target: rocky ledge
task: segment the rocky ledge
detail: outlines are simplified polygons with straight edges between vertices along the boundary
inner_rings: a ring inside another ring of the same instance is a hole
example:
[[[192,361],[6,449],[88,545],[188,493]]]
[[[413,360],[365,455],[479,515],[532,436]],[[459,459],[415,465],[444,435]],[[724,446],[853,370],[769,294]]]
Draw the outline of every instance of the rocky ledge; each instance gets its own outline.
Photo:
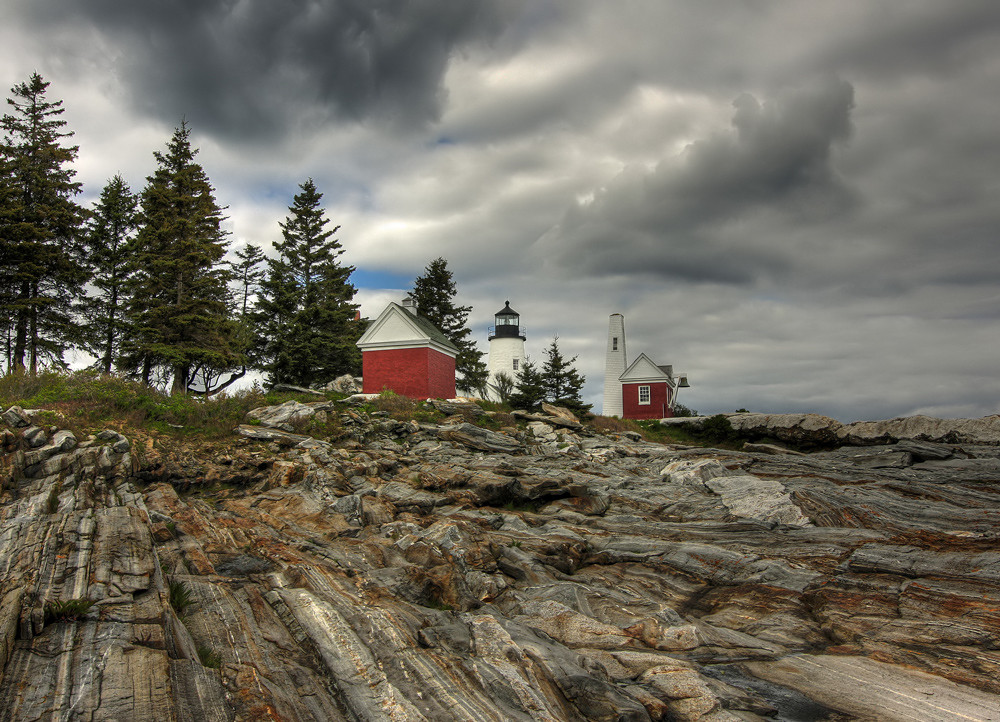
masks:
[[[0,509],[0,720],[829,720],[998,719],[1000,715],[1000,448],[973,442],[839,449],[809,454],[775,454],[773,448],[740,452],[653,444],[629,434],[601,436],[555,408],[504,428],[484,428],[482,411],[458,403],[445,425],[403,421],[321,401],[256,411],[230,443],[200,446],[129,440],[113,430],[82,440],[66,430],[36,426],[22,408],[5,411]],[[296,419],[338,413],[352,438],[336,442],[295,432]]]

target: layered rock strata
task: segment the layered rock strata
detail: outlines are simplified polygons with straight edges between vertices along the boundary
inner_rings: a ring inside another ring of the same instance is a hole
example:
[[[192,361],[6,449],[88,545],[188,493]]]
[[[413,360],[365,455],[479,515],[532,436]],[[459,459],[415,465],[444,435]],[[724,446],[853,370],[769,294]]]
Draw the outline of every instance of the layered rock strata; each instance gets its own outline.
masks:
[[[538,414],[520,428],[481,428],[470,409],[448,408],[455,417],[440,425],[395,420],[317,403],[256,412],[230,444],[197,448],[152,440],[134,444],[112,430],[84,440],[57,429],[36,427],[23,409],[4,416],[3,496],[0,500],[0,719],[317,720],[567,720],[994,719],[1000,706],[1000,525],[1000,448],[989,446],[883,450],[911,454],[906,465],[865,463],[870,448],[792,455],[663,446],[625,435],[599,436],[563,414]],[[296,421],[315,413],[342,414],[351,444],[295,433]]]

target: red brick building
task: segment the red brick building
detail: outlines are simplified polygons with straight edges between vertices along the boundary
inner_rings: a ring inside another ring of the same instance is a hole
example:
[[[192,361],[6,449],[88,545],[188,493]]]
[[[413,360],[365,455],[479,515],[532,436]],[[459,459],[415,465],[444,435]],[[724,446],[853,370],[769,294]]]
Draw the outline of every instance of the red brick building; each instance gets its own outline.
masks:
[[[356,344],[362,351],[364,393],[380,393],[386,389],[411,398],[454,398],[456,394],[456,369],[455,360],[458,350],[434,324],[418,314],[416,309],[407,299],[403,305],[391,303],[368,328]]]
[[[673,378],[672,367],[655,365],[643,352],[619,377],[622,391],[622,417],[628,419],[656,419],[673,417],[671,401],[676,389],[677,381]]]

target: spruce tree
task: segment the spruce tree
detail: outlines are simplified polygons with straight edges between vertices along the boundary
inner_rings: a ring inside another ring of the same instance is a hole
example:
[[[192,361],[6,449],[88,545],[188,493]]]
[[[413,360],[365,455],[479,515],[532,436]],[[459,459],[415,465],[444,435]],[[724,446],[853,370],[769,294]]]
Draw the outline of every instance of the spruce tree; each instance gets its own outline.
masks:
[[[567,408],[578,413],[589,411],[590,406],[583,403],[580,395],[585,380],[573,366],[576,357],[567,360],[560,351],[558,345],[558,336],[556,336],[546,351],[546,359],[543,365],[541,373],[545,398],[550,403]]]
[[[241,318],[246,317],[248,313],[250,296],[256,294],[265,275],[263,265],[265,258],[261,247],[249,243],[244,247],[235,251],[236,260],[229,263],[237,288],[237,301]]]
[[[131,298],[129,339],[123,345],[128,351],[124,362],[148,384],[154,371],[160,370],[164,377],[172,379],[172,393],[186,393],[199,375],[207,382],[222,372],[240,366],[244,360],[237,338],[237,325],[231,317],[231,298],[228,292],[229,271],[223,261],[226,250],[226,233],[222,228],[223,214],[206,173],[195,160],[196,150],[191,147],[189,127],[183,121],[163,152],[153,153],[158,165],[141,194],[140,228],[136,238],[134,258],[137,273],[129,285]],[[241,375],[244,369],[217,388],[223,388]],[[206,382],[205,394],[213,391]]]
[[[260,292],[262,282],[266,276],[265,257],[261,248],[253,243],[235,251],[236,261],[229,261],[235,293],[235,307],[239,328],[239,346],[244,349],[247,359],[247,363],[252,366],[259,366],[262,354],[261,339],[256,328],[255,308],[251,304],[251,298]]]
[[[33,375],[42,362],[64,367],[63,354],[77,338],[72,315],[72,301],[81,295],[87,277],[81,261],[78,233],[85,214],[73,199],[80,191],[80,183],[73,181],[76,172],[68,165],[77,157],[78,147],[63,145],[63,140],[74,135],[63,130],[67,123],[59,117],[64,111],[61,101],[46,100],[48,85],[37,72],[28,81],[14,86],[6,103],[13,109],[0,120],[4,134],[0,147],[0,238],[4,239],[0,259],[0,284],[6,289],[0,297],[0,315],[7,316],[8,369],[26,369]]]
[[[438,257],[425,268],[424,274],[415,280],[412,296],[416,304],[418,313],[436,325],[460,351],[456,359],[457,387],[466,392],[483,392],[488,378],[488,369],[466,323],[471,307],[467,306],[456,306],[454,302],[457,290],[453,275],[447,267],[447,260]]]
[[[138,224],[138,198],[119,173],[107,183],[92,211],[84,238],[87,249],[87,264],[91,277],[92,291],[81,303],[83,346],[98,359],[97,366],[105,373],[109,373],[118,360],[120,345],[126,322],[124,314],[128,299],[126,285],[135,268],[132,258],[132,245]]]
[[[541,373],[530,360],[524,360],[516,377],[514,390],[510,397],[509,402],[513,408],[533,411],[546,399],[544,381]]]
[[[345,373],[358,374],[361,364],[360,352],[355,345],[363,330],[363,324],[356,318],[359,306],[353,302],[356,290],[349,280],[355,267],[339,264],[343,249],[335,235],[340,226],[328,228],[329,221],[321,204],[322,196],[311,178],[300,184],[300,193],[295,195],[286,220],[280,224],[283,239],[274,245],[279,257],[268,260],[268,274],[262,285],[257,314],[258,324],[262,335],[265,363],[270,382],[308,386],[326,383]]]

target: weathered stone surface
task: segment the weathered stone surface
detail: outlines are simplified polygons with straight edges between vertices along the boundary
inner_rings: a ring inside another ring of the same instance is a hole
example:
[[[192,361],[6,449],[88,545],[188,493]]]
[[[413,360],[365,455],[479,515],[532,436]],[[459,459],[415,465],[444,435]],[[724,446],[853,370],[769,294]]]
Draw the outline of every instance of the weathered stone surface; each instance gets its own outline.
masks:
[[[345,374],[324,385],[321,389],[326,392],[333,392],[347,394],[353,394],[362,392],[363,382],[361,377],[355,377],[349,374]]]
[[[12,428],[21,428],[28,427],[31,423],[31,415],[22,408],[18,406],[13,406],[0,414],[0,419],[8,426]]]
[[[460,424],[441,427],[438,432],[441,438],[483,451],[512,453],[521,449],[521,444],[518,440],[507,435],[479,427],[469,423]]]
[[[551,424],[548,412],[508,435],[466,424],[441,427],[390,420],[358,408],[344,425],[358,433],[340,445],[247,423],[225,447],[173,448],[136,443],[143,453],[133,468],[129,440],[110,430],[76,444],[57,434],[34,450],[20,432],[5,441],[0,518],[0,718],[17,721],[82,716],[88,719],[487,720],[734,720],[810,718],[935,719],[935,706],[978,720],[1000,707],[1000,551],[1000,450],[996,446],[916,444],[793,455],[672,447]],[[857,455],[911,454],[906,467],[858,465]],[[52,603],[91,598],[95,605],[59,620]]]
[[[844,424],[832,418],[814,414],[772,414],[739,413],[726,415],[733,429],[748,439],[769,438],[807,447],[830,447],[840,445],[864,446],[890,444],[902,441],[930,442],[937,444],[1000,444],[1000,415],[987,416],[980,419],[941,419],[919,415],[879,421],[861,421]],[[691,426],[699,429],[707,417],[678,417],[660,420],[663,425]]]
[[[792,501],[786,488],[777,481],[760,479],[754,475],[745,475],[716,477],[705,482],[707,487],[721,496],[723,502],[733,515],[741,518],[754,519],[767,523],[774,523],[800,527],[811,525],[811,521]]]
[[[334,408],[334,404],[327,402],[317,402],[305,404],[294,400],[290,400],[278,406],[256,408],[247,413],[247,418],[256,421],[262,426],[273,429],[277,429],[288,432],[293,432],[296,426],[315,416],[319,412]]]

